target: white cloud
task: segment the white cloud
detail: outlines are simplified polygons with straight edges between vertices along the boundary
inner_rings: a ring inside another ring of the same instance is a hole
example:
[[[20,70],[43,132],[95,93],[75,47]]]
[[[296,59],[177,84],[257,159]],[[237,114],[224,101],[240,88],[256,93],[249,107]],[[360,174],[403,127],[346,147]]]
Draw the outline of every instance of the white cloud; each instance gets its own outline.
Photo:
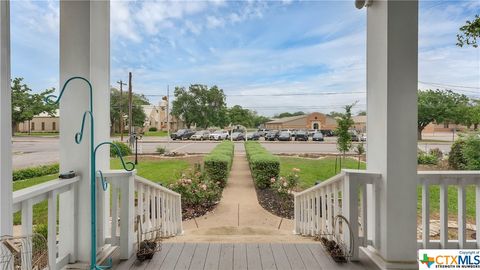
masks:
[[[141,37],[136,29],[136,26],[133,19],[133,15],[131,11],[129,2],[125,1],[111,1],[111,19],[110,17],[111,24],[111,32],[114,37],[118,37],[122,39],[127,39],[136,42],[141,42]]]
[[[222,27],[226,24],[225,23],[223,19],[212,16],[207,16],[206,20],[206,24],[208,28],[215,28]]]

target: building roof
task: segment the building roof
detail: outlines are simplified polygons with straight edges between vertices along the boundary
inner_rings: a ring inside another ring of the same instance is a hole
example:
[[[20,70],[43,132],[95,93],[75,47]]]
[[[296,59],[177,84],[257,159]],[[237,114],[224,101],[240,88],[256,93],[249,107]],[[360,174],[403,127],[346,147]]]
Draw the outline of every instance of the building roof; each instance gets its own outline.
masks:
[[[56,109],[53,115],[51,115],[47,113],[43,112],[39,114],[34,116],[35,117],[59,117],[59,109]]]
[[[353,116],[352,118],[355,123],[366,123],[367,119],[367,116]]]
[[[154,105],[142,105],[142,108],[147,118],[149,118],[154,110],[156,110],[156,106]]]
[[[266,123],[269,124],[279,124],[288,122],[304,118],[308,117],[308,115],[300,115],[298,116],[294,116],[281,118],[277,118],[272,120]]]

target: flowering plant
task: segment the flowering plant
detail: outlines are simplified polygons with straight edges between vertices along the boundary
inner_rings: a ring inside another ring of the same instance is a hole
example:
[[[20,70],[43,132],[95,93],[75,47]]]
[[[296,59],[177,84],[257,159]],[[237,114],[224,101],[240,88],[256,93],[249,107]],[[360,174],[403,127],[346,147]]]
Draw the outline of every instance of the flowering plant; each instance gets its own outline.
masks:
[[[271,185],[271,186],[275,191],[281,195],[286,195],[291,194],[298,185],[299,181],[299,176],[298,174],[301,170],[297,168],[293,168],[291,172],[285,177],[281,176],[277,178],[274,178],[274,177],[270,179]]]
[[[209,207],[215,205],[220,200],[221,192],[220,183],[218,182],[211,181],[199,167],[195,166],[195,169],[182,173],[180,179],[175,183],[170,185],[169,188],[180,194],[181,194],[182,208],[186,208]]]

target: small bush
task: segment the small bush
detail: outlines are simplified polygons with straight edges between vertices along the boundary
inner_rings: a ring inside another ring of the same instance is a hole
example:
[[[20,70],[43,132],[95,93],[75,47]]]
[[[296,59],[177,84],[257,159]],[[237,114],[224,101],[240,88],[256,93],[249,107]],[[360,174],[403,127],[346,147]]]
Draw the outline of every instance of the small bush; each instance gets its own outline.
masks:
[[[272,178],[277,178],[279,174],[280,170],[280,162],[279,158],[273,155],[264,148],[257,142],[246,142],[245,147],[250,167],[255,183],[258,188],[263,189],[270,187]]]
[[[181,194],[182,206],[183,209],[196,209],[200,207],[208,208],[218,203],[221,197],[221,187],[214,181],[210,180],[208,176],[196,167],[196,169],[183,174],[181,179],[180,179],[175,183],[170,185],[169,188],[178,193]]]
[[[477,135],[471,135],[465,139],[465,143],[463,149],[463,155],[465,159],[466,163],[465,169],[470,170],[480,170],[480,137]]]
[[[438,157],[434,155],[425,153],[426,152],[422,152],[420,153],[419,153],[417,158],[418,164],[429,165],[436,165],[438,162]]]
[[[127,156],[132,154],[131,150],[128,145],[122,142],[114,141],[113,144],[117,146],[120,151],[120,154],[123,156]],[[118,157],[117,151],[116,151],[115,147],[111,145],[110,148],[110,156],[113,157]]]
[[[465,146],[465,141],[462,139],[455,141],[452,146],[448,157],[448,163],[450,167],[456,170],[462,170],[466,168],[467,162],[463,152],[463,150]]]
[[[439,160],[443,158],[443,152],[438,148],[432,148],[434,149],[430,149],[429,154],[437,157],[438,160],[439,158]]]
[[[15,181],[33,178],[35,177],[39,177],[47,175],[55,174],[59,173],[59,165],[58,163],[56,164],[39,166],[16,170],[13,172],[12,177],[13,181]]]
[[[231,167],[233,159],[234,151],[234,144],[229,141],[224,141],[215,147],[210,154],[205,157],[204,162],[204,168],[205,172],[209,179],[215,182],[219,182],[219,187],[225,187]]]
[[[161,155],[166,153],[166,148],[162,146],[160,146],[156,148],[156,152]]]
[[[155,127],[150,127],[149,130],[149,132],[155,132],[159,130]]]

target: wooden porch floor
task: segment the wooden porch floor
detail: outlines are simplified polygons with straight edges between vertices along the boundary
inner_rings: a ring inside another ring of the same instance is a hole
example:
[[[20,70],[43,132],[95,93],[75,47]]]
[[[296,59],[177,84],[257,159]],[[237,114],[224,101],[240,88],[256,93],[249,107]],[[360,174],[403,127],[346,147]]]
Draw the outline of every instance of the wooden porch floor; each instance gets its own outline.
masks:
[[[164,243],[161,251],[155,255],[152,260],[143,262],[143,263],[136,261],[135,256],[129,260],[118,262],[114,265],[114,269],[134,269],[155,270],[159,269],[172,270],[190,269],[193,270],[221,270],[225,269],[234,270],[240,269],[245,270],[249,269],[256,270],[272,270],[331,269],[354,269],[365,270],[378,269],[375,265],[365,258],[361,258],[359,262],[340,264],[335,263],[325,252],[321,245],[316,243],[263,243],[259,244],[243,243]]]

